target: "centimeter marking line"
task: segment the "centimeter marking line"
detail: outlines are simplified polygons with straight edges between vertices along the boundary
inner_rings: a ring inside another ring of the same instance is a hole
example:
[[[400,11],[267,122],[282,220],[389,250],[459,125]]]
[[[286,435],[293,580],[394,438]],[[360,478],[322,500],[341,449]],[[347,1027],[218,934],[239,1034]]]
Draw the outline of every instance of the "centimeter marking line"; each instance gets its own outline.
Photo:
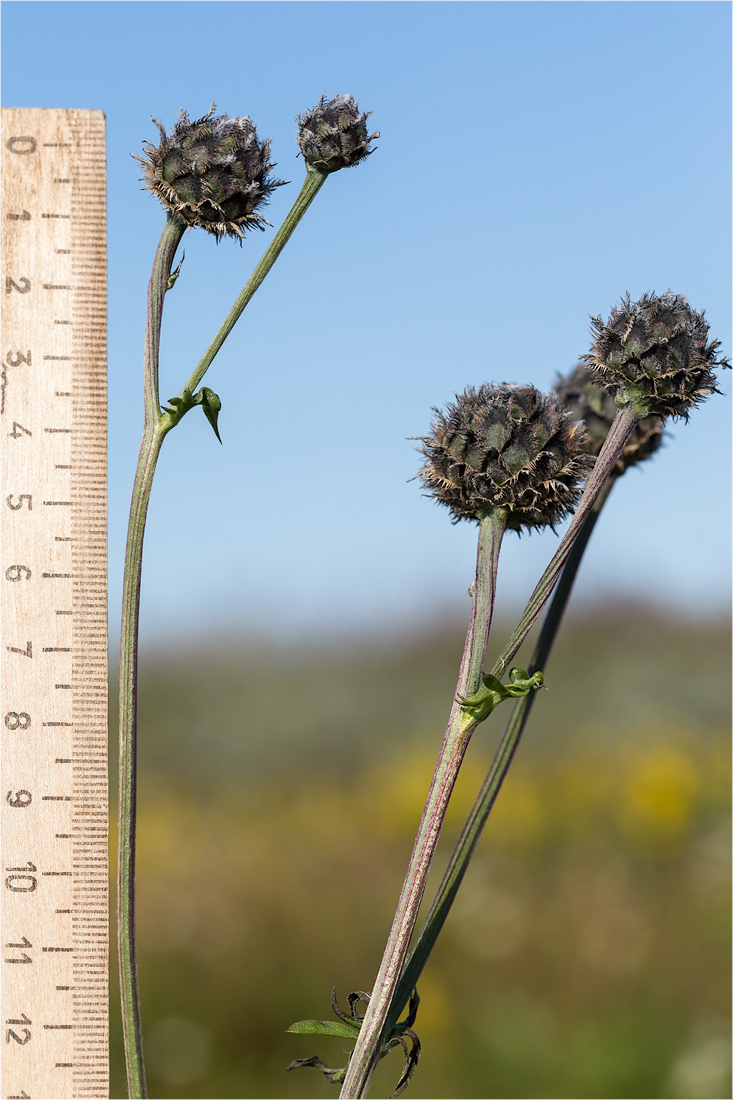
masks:
[[[0,986],[0,1097],[59,1100],[109,1097],[108,982],[108,891],[106,492],[106,182],[104,117],[101,111],[2,108],[0,215],[3,248],[0,287],[2,314],[0,427],[0,762],[3,782],[0,791]]]

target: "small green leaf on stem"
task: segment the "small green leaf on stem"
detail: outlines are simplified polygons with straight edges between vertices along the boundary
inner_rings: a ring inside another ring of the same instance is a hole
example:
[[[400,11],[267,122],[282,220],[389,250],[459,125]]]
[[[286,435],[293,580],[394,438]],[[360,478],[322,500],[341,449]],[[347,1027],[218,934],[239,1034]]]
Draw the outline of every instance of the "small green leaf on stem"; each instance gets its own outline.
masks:
[[[192,408],[195,402],[189,389],[183,389],[180,396],[169,399],[169,404],[172,408],[164,407],[163,412],[174,415],[178,420],[188,411]]]
[[[459,697],[458,702],[469,717],[476,725],[485,720],[500,703],[509,698],[518,698],[526,695],[532,690],[536,690],[544,685],[544,677],[540,671],[529,677],[526,671],[520,668],[511,668],[509,675],[509,684],[503,684],[496,676],[489,674],[482,674],[482,685],[476,693],[467,697]]]
[[[222,406],[222,402],[218,395],[208,387],[203,387],[195,396],[193,400],[193,404],[201,404],[205,415],[220,443],[222,442],[218,429],[218,417]]]
[[[350,1023],[334,1020],[321,1021],[317,1020],[300,1020],[285,1029],[288,1033],[342,1037],[353,1039],[359,1026],[357,1020]]]
[[[363,1017],[357,1007],[360,1002],[368,1006],[371,994],[361,991],[353,992],[348,995],[349,1013],[345,1012],[339,1004],[334,987],[331,996],[331,1005],[337,1019],[333,1021],[305,1020],[296,1022],[287,1029],[287,1033],[322,1035],[354,1039],[362,1025]],[[379,1058],[384,1058],[395,1046],[400,1046],[406,1055],[400,1078],[391,1097],[398,1097],[408,1085],[415,1071],[421,1050],[421,1044],[411,1025],[415,1022],[419,1001],[418,990],[414,989],[410,998],[407,1016],[390,1030],[380,1047]],[[333,1084],[341,1084],[345,1079],[347,1067],[333,1069],[325,1064],[317,1055],[309,1058],[294,1060],[286,1066],[286,1071],[301,1068],[315,1068],[323,1073],[326,1080]]]
[[[544,678],[542,672],[536,672],[531,676],[523,669],[516,667],[510,670],[509,675],[509,683],[503,687],[510,697],[522,697],[528,694],[532,690],[537,690],[544,686]]]
[[[192,394],[190,388],[184,387],[179,396],[169,399],[170,408],[164,406],[163,411],[169,419],[169,428],[175,426],[189,410],[196,406],[201,406],[220,443],[222,442],[218,429],[218,416],[222,405],[221,400],[217,394],[207,387],[203,387],[196,394]]]
[[[180,274],[183,262],[185,258],[185,252],[184,250],[180,261],[176,268],[172,271],[167,281],[166,290],[169,291],[173,288]]]

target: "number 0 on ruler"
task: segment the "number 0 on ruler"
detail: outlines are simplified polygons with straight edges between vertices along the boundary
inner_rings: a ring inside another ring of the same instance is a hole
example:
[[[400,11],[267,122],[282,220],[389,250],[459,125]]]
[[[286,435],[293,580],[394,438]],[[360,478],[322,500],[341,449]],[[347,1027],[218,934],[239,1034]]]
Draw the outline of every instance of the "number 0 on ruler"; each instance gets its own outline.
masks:
[[[99,111],[7,108],[2,110],[2,383],[0,429],[3,492],[0,501],[0,854],[2,858],[0,897],[1,1097],[63,1098],[108,1097],[108,841],[106,525],[106,240],[104,115]]]

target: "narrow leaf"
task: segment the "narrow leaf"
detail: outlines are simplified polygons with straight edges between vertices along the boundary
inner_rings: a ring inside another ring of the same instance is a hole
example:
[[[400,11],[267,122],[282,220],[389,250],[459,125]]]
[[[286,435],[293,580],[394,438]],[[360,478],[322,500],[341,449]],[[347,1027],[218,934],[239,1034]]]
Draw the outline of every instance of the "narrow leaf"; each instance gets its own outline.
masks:
[[[341,1084],[345,1078],[346,1068],[332,1069],[325,1064],[317,1055],[312,1057],[293,1061],[285,1067],[285,1071],[288,1072],[298,1068],[304,1068],[308,1067],[315,1068],[321,1071],[328,1082],[332,1084]]]
[[[218,395],[208,387],[203,387],[196,396],[200,397],[200,401],[205,415],[212,427],[216,436],[220,443],[222,442],[218,429],[218,418],[222,403]]]
[[[185,251],[184,251],[180,261],[175,270],[171,272],[170,276],[168,277],[166,289],[168,291],[172,289],[176,282],[180,274],[183,262],[185,258]]]
[[[354,1039],[358,1030],[358,1024],[355,1020],[354,1025],[338,1020],[319,1021],[315,1020],[302,1020],[295,1023],[286,1029],[288,1033],[342,1037]]]

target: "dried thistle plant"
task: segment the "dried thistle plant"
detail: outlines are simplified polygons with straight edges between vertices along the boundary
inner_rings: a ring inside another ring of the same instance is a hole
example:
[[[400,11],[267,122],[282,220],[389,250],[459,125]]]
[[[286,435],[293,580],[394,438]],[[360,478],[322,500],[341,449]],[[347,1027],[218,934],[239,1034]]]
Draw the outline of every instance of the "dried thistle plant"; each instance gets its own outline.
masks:
[[[355,105],[350,95],[319,104],[324,121],[342,135],[342,164],[308,162],[306,176],[294,204],[181,391],[161,407],[158,374],[162,314],[165,298],[181,275],[182,260],[173,268],[178,245],[187,229],[200,228],[217,238],[232,237],[241,243],[246,231],[270,225],[260,211],[283,181],[271,177],[270,142],[260,140],[250,116],[215,115],[213,103],[206,114],[193,122],[183,109],[169,134],[159,122],[160,144],[145,143],[142,161],[145,185],[161,202],[167,215],[149,282],[144,369],[145,416],[142,441],[133,489],[125,559],[120,658],[120,749],[118,825],[118,945],[123,1033],[129,1095],[134,1098],[147,1096],[144,1064],[135,931],[135,867],[138,635],[143,539],[153,479],[163,440],[191,409],[200,406],[219,439],[220,396],[200,384],[211,363],[329,175],[347,163],[354,164],[369,154],[364,148],[356,160],[356,136],[361,133],[366,115],[354,117]],[[311,148],[312,134],[302,121],[299,142]]]
[[[628,293],[612,311],[606,323],[599,316],[590,319],[594,340],[591,351],[582,358],[606,391],[612,393],[618,406],[632,405],[640,416],[656,416],[687,419],[689,411],[718,390],[713,367],[730,367],[728,360],[719,356],[720,341],[708,342],[709,325],[703,313],[692,310],[686,297],[668,291],[660,296],[648,292],[638,302],[632,302]]]
[[[375,151],[369,148],[372,141],[380,137],[378,130],[368,135],[366,120],[372,112],[360,113],[358,102],[350,95],[339,95],[328,101],[324,93],[318,104],[311,110],[298,115],[299,130],[298,143],[308,168],[329,173],[361,163]]]
[[[147,186],[170,214],[182,219],[190,227],[199,227],[214,235],[218,240],[226,235],[242,240],[245,231],[253,228],[262,229],[270,223],[257,211],[284,182],[267,176],[275,165],[269,160],[271,141],[258,139],[255,125],[248,115],[231,118],[226,114],[216,116],[213,102],[207,114],[192,123],[187,112],[182,109],[169,135],[161,123],[153,119],[160,132],[160,145],[144,142],[145,156],[136,158],[143,164],[143,177]]]
[[[466,518],[479,523],[479,545],[471,617],[453,706],[389,938],[364,1018],[351,1025],[358,1030],[354,1049],[345,1068],[333,1072],[316,1058],[301,1062],[320,1067],[333,1082],[342,1082],[341,1098],[366,1097],[374,1069],[407,1023],[398,1019],[410,1001],[409,1025],[412,1030],[417,1004],[416,983],[434,946],[515,753],[563,615],[585,547],[612,485],[629,468],[652,457],[662,443],[665,419],[672,417],[686,419],[691,409],[718,390],[712,368],[730,366],[718,353],[719,341],[709,342],[705,315],[692,310],[684,297],[669,292],[658,297],[650,293],[634,304],[627,295],[605,323],[592,318],[593,346],[577,368],[557,381],[554,394],[546,397],[530,386],[470,386],[443,412],[436,410],[430,434],[421,438],[424,461],[420,474],[426,493],[448,507],[455,523]],[[495,593],[498,552],[504,532],[553,525],[575,509],[573,518],[509,640],[489,673],[482,672]],[[506,730],[409,958],[407,952],[448,801],[471,733],[507,697],[517,700]],[[501,677],[556,588],[528,671],[512,669],[505,684]],[[414,1072],[419,1047],[410,1050],[394,1096],[401,1092]],[[582,496],[577,482],[590,471]]]
[[[444,413],[436,409],[430,435],[422,438],[422,452],[426,460],[419,474],[427,494],[447,506],[455,522],[464,519],[480,520],[483,515],[497,508],[507,509],[506,528],[518,531],[556,525],[571,513],[580,496],[580,481],[589,471],[591,463],[585,451],[585,429],[553,395],[544,395],[534,387],[503,384],[499,386],[468,387]]]

